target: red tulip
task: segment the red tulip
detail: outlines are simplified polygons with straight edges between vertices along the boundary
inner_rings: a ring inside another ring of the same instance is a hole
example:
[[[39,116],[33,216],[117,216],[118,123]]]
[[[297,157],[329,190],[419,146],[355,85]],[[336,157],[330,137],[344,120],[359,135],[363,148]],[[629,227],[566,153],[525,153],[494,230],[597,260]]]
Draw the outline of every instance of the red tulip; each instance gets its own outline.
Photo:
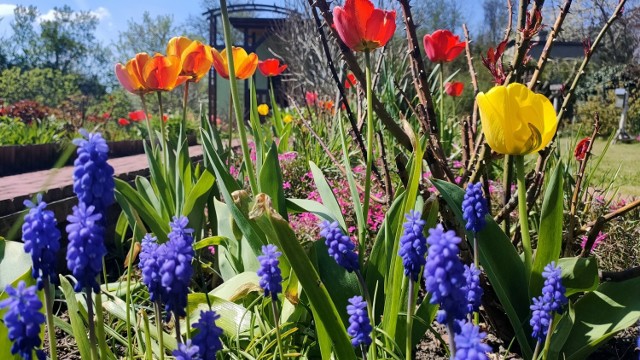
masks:
[[[162,118],[163,122],[167,122],[168,120],[168,116],[167,114],[163,114]]]
[[[108,112],[105,112],[102,114],[102,118],[106,120],[107,119],[112,115]]]
[[[458,36],[456,36],[448,30],[437,30],[432,34],[425,35],[423,40],[426,53],[431,61],[441,63],[453,61],[465,48],[466,42],[460,40]]]
[[[384,46],[392,37],[395,31],[396,25],[396,14],[394,10],[390,11],[375,8],[373,4],[370,0],[346,0],[344,7],[336,6],[333,10],[334,25],[337,32],[342,41],[350,48],[355,51],[369,51]]]
[[[119,118],[118,120],[118,124],[121,126],[126,126],[130,124],[130,123],[127,119],[123,118]]]
[[[591,140],[590,137],[585,137],[577,144],[575,149],[574,151],[574,155],[576,159],[576,160],[581,161],[585,159],[588,149]]]
[[[344,85],[346,90],[357,84],[357,81],[354,74],[353,73],[349,73],[347,76],[347,78]]]
[[[284,64],[280,65],[280,60],[273,58],[275,59],[268,59],[263,61],[259,61],[258,66],[261,73],[266,77],[271,77],[280,75],[283,71],[287,69],[288,65]]]
[[[453,97],[459,97],[462,93],[464,88],[464,84],[461,82],[453,81],[455,82],[447,82],[444,86],[445,93]]]
[[[307,104],[307,105],[311,106],[316,104],[318,96],[319,95],[315,92],[306,92],[305,97]]]

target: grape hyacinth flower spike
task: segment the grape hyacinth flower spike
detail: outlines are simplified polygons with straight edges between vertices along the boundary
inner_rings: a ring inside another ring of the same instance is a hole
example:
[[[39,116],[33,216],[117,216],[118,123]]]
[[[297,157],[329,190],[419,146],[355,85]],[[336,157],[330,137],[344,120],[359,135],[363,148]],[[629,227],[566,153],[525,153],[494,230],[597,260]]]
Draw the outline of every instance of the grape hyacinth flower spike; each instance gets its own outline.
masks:
[[[49,282],[57,284],[58,278],[55,269],[55,264],[56,256],[60,248],[60,240],[61,234],[57,227],[57,222],[53,212],[46,209],[47,205],[42,199],[42,195],[38,194],[37,199],[35,203],[25,199],[24,204],[29,210],[24,219],[22,230],[22,238],[24,243],[25,251],[30,254],[32,261],[32,277],[37,280],[38,289],[42,289],[45,282]]]
[[[259,282],[262,289],[264,290],[265,296],[271,296],[272,300],[276,302],[278,294],[282,292],[282,286],[281,284],[282,280],[281,271],[279,267],[279,262],[278,258],[282,255],[278,250],[276,246],[272,244],[269,244],[262,247],[262,255],[258,256],[258,260],[260,263],[260,267],[256,274],[261,277]]]
[[[182,343],[178,344],[178,349],[174,350],[172,354],[175,358],[175,360],[201,360],[199,353],[199,346],[192,344],[192,340],[187,340],[186,343]]]
[[[348,300],[350,305],[347,305],[347,312],[349,316],[349,324],[348,333],[352,338],[351,342],[354,347],[364,346],[365,347],[371,344],[372,341],[371,336],[372,328],[367,311],[367,305],[361,296],[354,296]]]
[[[344,234],[337,221],[332,222],[326,221],[320,222],[320,235],[325,238],[325,243],[328,248],[329,255],[333,257],[337,263],[349,272],[358,271],[359,269],[359,262],[358,255],[354,252],[355,246],[349,237]]]
[[[542,275],[545,280],[542,290],[542,295],[532,299],[533,304],[529,307],[532,311],[532,315],[530,320],[530,324],[533,329],[532,335],[537,341],[535,356],[538,353],[540,346],[545,340],[552,327],[553,321],[553,315],[555,312],[560,313],[564,305],[568,304],[568,300],[565,295],[566,290],[562,283],[561,275],[562,269],[554,263],[552,262],[544,268]]]
[[[9,285],[5,289],[8,298],[0,302],[0,309],[6,308],[7,310],[3,319],[8,332],[8,339],[12,341],[11,354],[18,355],[25,360],[33,360],[31,359],[45,360],[45,355],[44,351],[40,349],[41,343],[40,334],[41,326],[45,321],[45,317],[40,311],[42,304],[36,293],[36,286],[27,287],[24,281],[20,281],[15,289]]]
[[[427,250],[426,245],[427,241],[423,233],[425,221],[421,219],[421,213],[417,211],[411,210],[410,213],[405,215],[406,221],[403,226],[404,230],[403,234],[400,239],[398,256],[402,257],[405,275],[414,281],[418,281],[419,274],[426,261],[425,257]]]
[[[486,337],[486,334],[480,330],[480,328],[472,323],[468,322],[459,322],[460,331],[456,333],[454,338],[456,350],[455,356],[451,358],[454,360],[489,360],[487,353],[491,351],[491,347],[481,341]]]
[[[73,183],[73,190],[76,194],[80,202],[84,203],[88,206],[95,206],[95,213],[100,213],[103,217],[103,222],[106,221],[105,215],[106,209],[115,201],[114,192],[115,184],[113,176],[114,172],[113,167],[107,163],[109,148],[105,140],[100,133],[90,133],[83,129],[80,129],[81,138],[74,139],[73,143],[78,146],[77,151],[77,157],[74,162]]]
[[[472,231],[476,233],[482,230],[486,225],[485,217],[489,212],[487,202],[482,191],[482,183],[478,182],[479,183],[470,183],[468,185],[462,202],[463,218],[466,222],[465,227],[468,231]]]
[[[102,260],[107,252],[104,242],[104,234],[105,230],[102,224],[102,214],[96,212],[94,206],[87,206],[84,202],[80,202],[78,205],[73,207],[73,214],[66,217],[69,223],[66,227],[69,241],[66,254],[67,266],[77,281],[75,287],[75,291],[80,291],[83,289],[90,289],[97,294],[99,291],[99,284],[96,278],[102,269]]]
[[[146,234],[143,238],[141,244],[141,249],[139,257],[139,266],[142,276],[142,282],[147,286],[150,300],[153,302],[163,302],[163,297],[164,289],[162,285],[160,273],[160,265],[162,260],[166,254],[166,244],[159,245],[156,238],[150,234]]]
[[[192,339],[193,345],[197,347],[200,360],[216,360],[216,353],[223,348],[220,338],[223,332],[221,328],[217,326],[215,321],[221,317],[213,311],[201,311],[199,320],[193,326],[194,329],[198,330],[197,334]]]
[[[469,314],[473,313],[478,311],[481,304],[481,298],[483,294],[483,290],[480,284],[480,270],[473,264],[469,265],[464,265],[464,275],[466,280],[466,284],[464,290],[466,295],[467,303],[467,310]]]

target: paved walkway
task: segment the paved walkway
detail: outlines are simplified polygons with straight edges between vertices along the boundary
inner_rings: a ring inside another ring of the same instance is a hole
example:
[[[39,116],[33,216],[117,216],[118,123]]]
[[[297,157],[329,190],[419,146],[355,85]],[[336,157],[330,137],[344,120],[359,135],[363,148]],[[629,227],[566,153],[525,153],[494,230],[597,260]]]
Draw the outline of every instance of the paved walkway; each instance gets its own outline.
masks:
[[[73,166],[67,166],[62,168],[56,169],[33,172],[24,174],[0,177],[0,217],[8,214],[12,212],[22,210],[22,200],[36,193],[46,189],[54,194],[48,194],[44,198],[53,201],[69,196],[74,196],[68,193],[73,182],[72,178]],[[140,154],[112,159],[108,161],[114,168],[115,175],[119,177],[128,174],[136,174],[148,170],[146,154]],[[202,155],[202,147],[199,145],[189,147],[189,154],[193,157],[197,157]]]

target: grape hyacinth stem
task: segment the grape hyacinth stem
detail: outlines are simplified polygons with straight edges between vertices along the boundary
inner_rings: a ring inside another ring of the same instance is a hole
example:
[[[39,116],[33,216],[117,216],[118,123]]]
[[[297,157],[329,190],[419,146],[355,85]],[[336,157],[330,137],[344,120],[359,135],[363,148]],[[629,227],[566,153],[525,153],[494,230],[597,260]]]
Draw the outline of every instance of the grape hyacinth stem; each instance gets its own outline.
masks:
[[[55,332],[53,320],[53,298],[51,293],[50,284],[49,278],[45,277],[43,280],[44,296],[46,313],[47,329],[50,351],[50,356],[51,360],[57,360],[57,350]]]
[[[451,359],[455,358],[456,349],[454,337],[455,337],[454,325],[453,320],[451,320],[447,322],[448,339],[450,356]]]
[[[161,306],[159,300],[155,301],[154,305],[155,309],[156,323],[157,330],[158,342],[160,350],[160,360],[164,360],[164,354],[165,352],[163,336],[162,317]]]
[[[543,358],[546,359],[547,357],[552,335],[554,330],[554,323],[553,318],[552,316],[548,329],[547,334],[542,352],[543,354]]]
[[[276,302],[272,298],[271,300],[271,306],[274,318],[275,327],[276,333],[277,344],[279,353],[281,359],[284,359],[282,342],[279,324],[279,316]]]
[[[95,310],[97,322],[96,327],[96,334],[99,348],[101,354],[107,354],[108,347],[106,342],[106,338],[104,328],[104,320],[101,293],[97,293],[95,297],[96,307],[95,305]]]
[[[182,339],[180,331],[180,319],[177,312],[174,312],[175,322],[176,340],[178,344],[180,344],[182,343]]]
[[[406,360],[412,360],[412,352],[413,348],[411,338],[412,340],[412,335],[413,315],[415,307],[414,296],[414,287],[415,283],[411,278],[406,278],[409,280],[408,291],[408,303],[406,317],[406,352],[405,356]]]
[[[97,345],[97,341],[95,331],[95,326],[93,305],[92,294],[92,289],[87,287],[85,291],[86,295],[86,299],[88,318],[89,335],[91,355],[93,360],[100,360],[98,353]]]
[[[532,360],[536,360],[538,357],[540,350],[541,342],[539,341],[537,341],[536,345],[532,359]]]
[[[528,214],[527,208],[526,189],[524,163],[524,156],[520,155],[514,157],[515,162],[517,183],[519,216],[521,235],[523,248],[524,252],[525,266],[526,273],[530,273],[532,265],[532,251],[529,231]],[[508,184],[504,185],[508,187]]]

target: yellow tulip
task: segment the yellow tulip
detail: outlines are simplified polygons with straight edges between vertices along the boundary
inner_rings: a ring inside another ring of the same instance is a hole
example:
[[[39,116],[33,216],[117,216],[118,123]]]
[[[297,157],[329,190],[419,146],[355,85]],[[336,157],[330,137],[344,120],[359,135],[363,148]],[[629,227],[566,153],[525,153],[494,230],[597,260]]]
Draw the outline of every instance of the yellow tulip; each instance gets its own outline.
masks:
[[[257,109],[258,113],[263,116],[264,116],[268,115],[269,111],[269,106],[265,104],[262,104],[257,107]]]
[[[242,47],[232,47],[232,55],[234,64],[235,76],[238,79],[244,80],[252,76],[255,72],[259,61],[257,55],[254,53],[248,54]],[[213,65],[217,73],[225,79],[229,79],[229,70],[227,60],[226,48],[219,52],[215,49],[212,48]]]
[[[548,98],[543,95],[535,93],[522,84],[514,83],[507,86],[496,86],[486,93],[480,92],[477,96],[477,102],[479,107],[482,127],[488,145],[498,153],[512,155],[523,155],[542,150],[549,144],[555,134],[557,127],[557,122],[555,110]]]
[[[283,121],[286,125],[287,124],[293,121],[293,119],[292,115],[288,114],[287,114],[283,117]]]

